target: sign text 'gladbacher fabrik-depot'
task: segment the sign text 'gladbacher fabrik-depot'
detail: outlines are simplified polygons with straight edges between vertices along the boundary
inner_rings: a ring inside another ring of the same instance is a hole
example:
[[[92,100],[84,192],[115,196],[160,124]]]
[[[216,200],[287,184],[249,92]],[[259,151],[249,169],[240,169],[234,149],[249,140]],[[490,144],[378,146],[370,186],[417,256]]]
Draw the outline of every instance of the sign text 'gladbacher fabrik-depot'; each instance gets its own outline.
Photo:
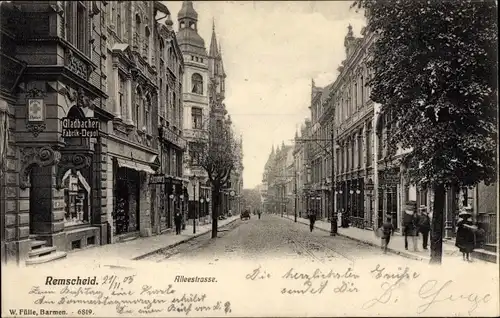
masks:
[[[99,130],[100,124],[98,118],[86,118],[82,119],[74,118],[66,118],[62,118],[62,137],[69,138],[73,137],[86,138],[95,138],[99,136]]]

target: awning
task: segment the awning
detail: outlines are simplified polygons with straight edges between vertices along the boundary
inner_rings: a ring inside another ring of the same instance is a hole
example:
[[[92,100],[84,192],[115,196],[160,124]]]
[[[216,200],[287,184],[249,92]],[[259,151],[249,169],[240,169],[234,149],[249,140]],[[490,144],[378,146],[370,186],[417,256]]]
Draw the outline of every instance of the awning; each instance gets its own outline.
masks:
[[[117,162],[119,167],[123,167],[139,171],[143,171],[150,174],[154,174],[155,172],[152,168],[147,165],[141,163],[130,161],[126,161],[122,159],[118,159],[117,157]]]

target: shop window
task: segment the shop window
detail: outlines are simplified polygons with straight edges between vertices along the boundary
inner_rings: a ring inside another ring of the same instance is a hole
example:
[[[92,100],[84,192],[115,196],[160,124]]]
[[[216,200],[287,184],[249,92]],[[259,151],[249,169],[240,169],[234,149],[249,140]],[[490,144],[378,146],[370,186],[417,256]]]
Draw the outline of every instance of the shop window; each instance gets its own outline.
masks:
[[[64,190],[65,208],[65,213],[64,218],[65,222],[65,226],[73,226],[83,224],[90,223],[90,197],[91,189],[87,181],[80,172],[72,172],[70,169],[65,175],[62,182]]]

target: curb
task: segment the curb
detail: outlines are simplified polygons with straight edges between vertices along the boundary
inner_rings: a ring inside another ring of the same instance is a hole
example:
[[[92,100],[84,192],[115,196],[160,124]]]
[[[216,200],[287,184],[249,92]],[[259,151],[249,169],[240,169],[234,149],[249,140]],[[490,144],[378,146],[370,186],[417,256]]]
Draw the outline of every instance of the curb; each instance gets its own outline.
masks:
[[[186,238],[179,241],[166,246],[160,248],[142,255],[132,258],[132,260],[140,260],[162,251],[170,249],[187,242],[198,237],[208,233],[211,232],[211,229],[208,230],[203,232],[200,232],[195,235]],[[239,219],[240,218],[234,218],[236,219],[230,221],[223,225],[217,227],[219,229],[223,228],[233,223]]]
[[[399,255],[403,257],[419,261],[430,260],[430,258],[420,256],[405,252],[399,251],[391,248],[387,248],[388,252]],[[345,234],[337,233],[338,236],[344,237],[352,240],[355,241],[366,244],[371,246],[380,248],[380,245],[376,244],[372,242],[365,241],[361,239],[350,236]],[[313,226],[317,229],[326,232],[330,233],[330,231],[316,226]],[[308,225],[307,223],[301,222],[298,219],[297,223],[302,223],[300,224]],[[291,221],[295,221],[294,220],[286,217],[284,218],[287,219]]]

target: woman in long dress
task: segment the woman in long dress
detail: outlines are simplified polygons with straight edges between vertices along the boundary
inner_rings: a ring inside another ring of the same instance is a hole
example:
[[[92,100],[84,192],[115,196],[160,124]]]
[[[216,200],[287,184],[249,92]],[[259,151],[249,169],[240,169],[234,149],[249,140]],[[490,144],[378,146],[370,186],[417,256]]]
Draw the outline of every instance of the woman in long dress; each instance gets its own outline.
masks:
[[[456,243],[455,245],[459,248],[460,252],[462,252],[464,261],[471,261],[470,254],[473,250],[475,246],[475,235],[474,231],[475,227],[471,219],[471,215],[466,212],[463,212],[459,214],[460,219],[459,219],[457,224]]]

